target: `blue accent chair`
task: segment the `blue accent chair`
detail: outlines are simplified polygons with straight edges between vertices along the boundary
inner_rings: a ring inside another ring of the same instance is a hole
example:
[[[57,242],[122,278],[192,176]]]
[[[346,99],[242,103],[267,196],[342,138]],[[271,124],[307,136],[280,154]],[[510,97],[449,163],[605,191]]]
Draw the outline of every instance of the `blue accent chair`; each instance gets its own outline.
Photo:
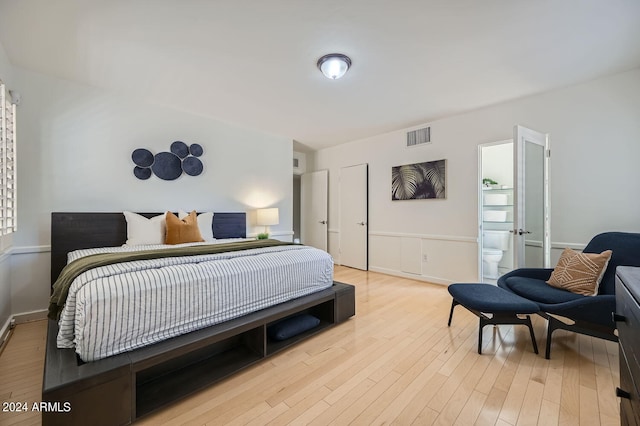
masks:
[[[616,326],[611,316],[615,309],[615,271],[617,266],[640,266],[640,233],[606,232],[595,236],[582,251],[588,253],[600,253],[608,249],[612,250],[612,256],[600,284],[597,296],[584,296],[550,286],[546,282],[550,277],[553,269],[545,269],[523,268],[512,271],[499,278],[498,286],[536,303],[541,310],[537,313],[548,320],[546,350],[545,357],[549,360],[552,334],[557,328],[617,342],[617,337],[614,333]],[[571,324],[556,319],[553,315],[564,317],[575,323]]]

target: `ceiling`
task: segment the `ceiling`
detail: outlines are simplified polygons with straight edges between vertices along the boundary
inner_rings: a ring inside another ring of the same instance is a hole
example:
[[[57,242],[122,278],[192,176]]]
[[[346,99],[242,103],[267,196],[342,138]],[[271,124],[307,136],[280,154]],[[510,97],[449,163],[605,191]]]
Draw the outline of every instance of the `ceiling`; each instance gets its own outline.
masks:
[[[0,43],[15,66],[106,89],[118,93],[294,139],[313,150],[424,123],[453,114],[589,80],[640,66],[640,1],[636,0],[294,0],[0,0]],[[351,69],[341,80],[327,80],[316,67],[317,58],[332,51],[347,54],[354,61]]]

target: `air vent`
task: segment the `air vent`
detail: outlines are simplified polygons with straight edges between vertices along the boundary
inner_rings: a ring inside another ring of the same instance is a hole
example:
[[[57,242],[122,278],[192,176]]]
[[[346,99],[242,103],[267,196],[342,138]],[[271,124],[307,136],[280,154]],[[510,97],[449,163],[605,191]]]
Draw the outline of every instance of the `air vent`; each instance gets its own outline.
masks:
[[[415,130],[407,133],[407,147],[417,146],[421,144],[430,143],[430,127]]]
[[[293,166],[294,168],[298,168],[299,166],[299,159],[297,158],[293,158]]]

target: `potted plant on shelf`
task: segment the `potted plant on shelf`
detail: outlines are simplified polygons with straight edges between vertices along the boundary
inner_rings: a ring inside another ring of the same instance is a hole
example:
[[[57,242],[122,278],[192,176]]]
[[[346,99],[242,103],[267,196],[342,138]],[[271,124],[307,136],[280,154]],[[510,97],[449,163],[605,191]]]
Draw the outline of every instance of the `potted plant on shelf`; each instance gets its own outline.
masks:
[[[497,182],[490,178],[483,178],[482,182],[483,184],[483,188],[487,189],[492,188],[497,188],[498,182]]]

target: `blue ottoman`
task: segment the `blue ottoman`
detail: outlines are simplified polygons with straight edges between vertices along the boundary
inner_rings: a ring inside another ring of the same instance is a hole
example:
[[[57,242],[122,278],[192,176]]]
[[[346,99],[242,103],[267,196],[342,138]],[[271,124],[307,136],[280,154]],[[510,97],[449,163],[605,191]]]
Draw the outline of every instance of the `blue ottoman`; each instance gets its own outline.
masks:
[[[530,331],[533,347],[537,355],[538,350],[532,325],[529,314],[537,313],[539,309],[537,304],[494,285],[479,283],[458,283],[449,285],[448,290],[453,299],[448,324],[450,326],[455,306],[460,304],[480,318],[479,329],[478,351],[481,355],[482,337],[483,326],[491,324],[520,324],[527,325]],[[527,314],[525,318],[519,318],[517,314]],[[485,314],[491,314],[490,318]]]

